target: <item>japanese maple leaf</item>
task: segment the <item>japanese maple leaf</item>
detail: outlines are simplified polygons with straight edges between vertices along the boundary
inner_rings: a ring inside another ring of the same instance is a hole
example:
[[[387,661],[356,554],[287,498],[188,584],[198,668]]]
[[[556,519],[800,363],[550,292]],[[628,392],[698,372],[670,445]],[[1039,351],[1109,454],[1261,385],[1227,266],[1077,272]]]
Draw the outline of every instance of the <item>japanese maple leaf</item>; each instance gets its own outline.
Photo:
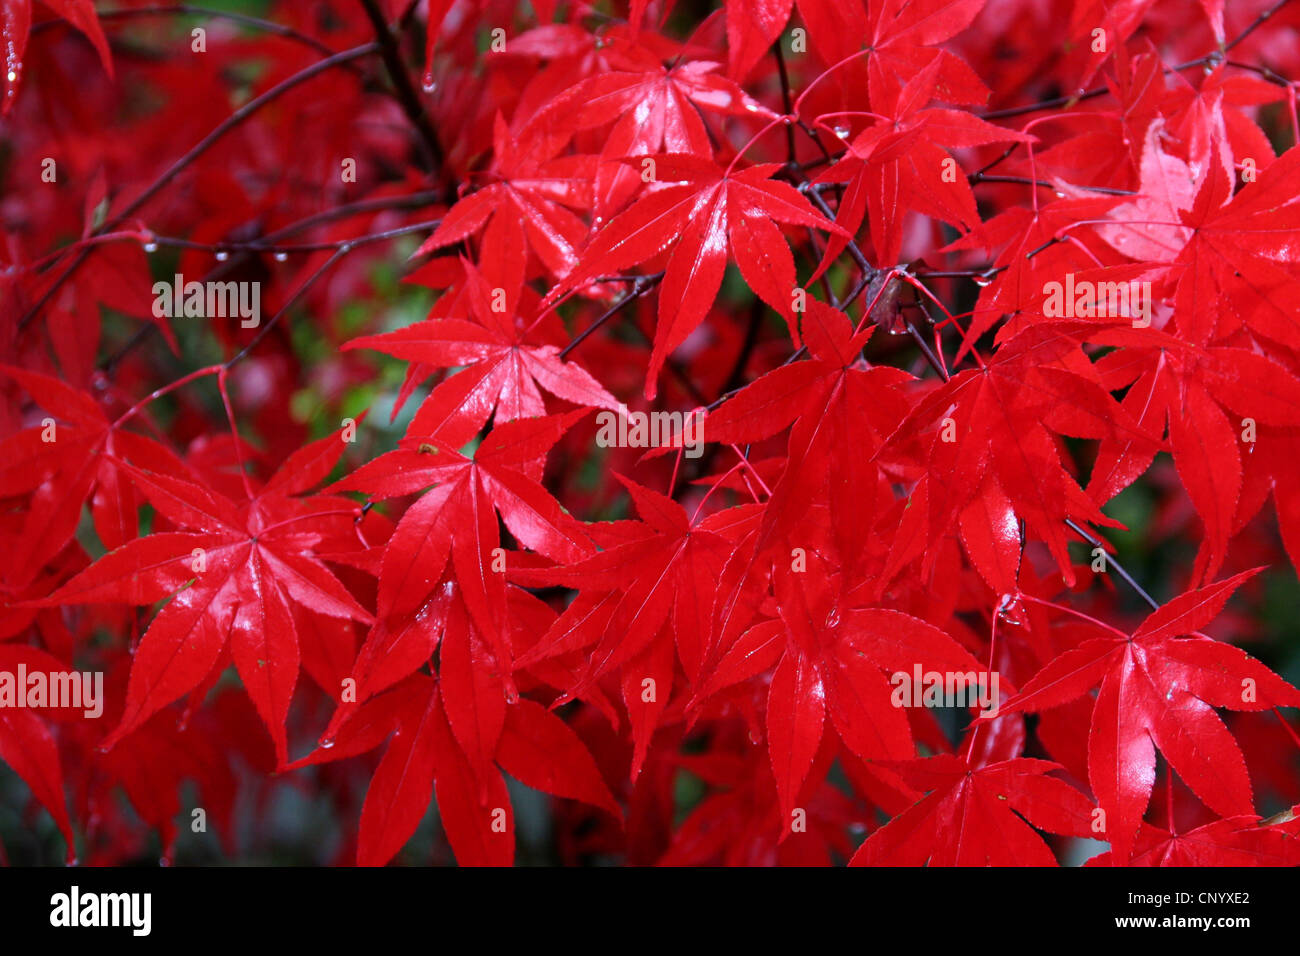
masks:
[[[790,818],[781,816],[771,776],[763,766],[764,754],[748,746],[738,756],[721,748],[713,754],[675,756],[674,763],[702,780],[711,790],[674,832],[671,843],[657,864],[662,866],[715,865],[744,866],[831,866],[835,857],[848,858],[853,851],[847,835],[851,827],[864,827],[869,816],[859,803],[848,798],[829,781],[824,782],[805,800],[806,828],[792,832]]]
[[[546,415],[545,403],[539,388],[575,404],[617,410],[618,402],[578,363],[561,361],[557,346],[526,344],[533,316],[494,308],[493,292],[472,264],[465,263],[466,287],[462,314],[430,319],[387,333],[362,337],[346,343],[343,349],[370,348],[419,364],[418,369],[466,367],[436,387],[410,424],[408,435],[437,435],[454,448],[465,444],[480,431],[490,416],[499,424],[518,419]]]
[[[40,710],[7,706],[0,709],[0,761],[8,765],[28,786],[37,800],[49,811],[65,840],[67,862],[75,862],[76,850],[66,804],[63,774],[59,759],[58,745]],[[69,668],[51,654],[30,646],[0,643],[0,671],[16,681],[19,666],[23,666],[27,673],[44,673],[53,681],[55,675],[65,673]],[[17,687],[18,694],[26,694],[27,687]]]
[[[597,232],[582,252],[582,264],[552,290],[543,302],[548,305],[596,276],[613,275],[671,249],[659,294],[658,319],[645,388],[647,399],[656,396],[658,375],[666,359],[702,321],[718,293],[730,252],[745,279],[758,296],[785,317],[797,344],[799,338],[792,311],[796,276],[791,251],[775,222],[818,228],[842,235],[842,230],[815,210],[792,186],[768,178],[781,167],[773,163],[734,171],[695,156],[664,154],[639,161],[654,163],[656,187],[647,190],[633,205]]]
[[[121,455],[153,470],[182,474],[185,468],[178,458],[154,440],[126,430],[108,419],[99,404],[87,394],[47,375],[2,365],[0,370],[20,383],[40,406],[56,416],[0,441],[0,496],[34,493],[26,514],[24,531],[17,541],[18,551],[8,557],[9,584],[20,589],[71,540],[76,531],[83,504],[90,498],[92,519],[102,545],[111,550],[136,537],[138,496],[121,472]]]
[[[1053,178],[1064,187],[1061,191],[1068,192],[1074,183],[1086,183],[1093,187],[1129,188],[1133,182],[1133,170],[1140,167],[1146,131],[1164,109],[1162,102],[1168,94],[1161,79],[1165,65],[1154,48],[1131,54],[1127,48],[1116,50],[1114,74],[1106,79],[1116,108],[1095,113],[1100,125],[1090,124],[1035,153],[1034,164],[1041,178]]]
[[[772,47],[789,19],[794,0],[725,0],[727,45],[729,52],[729,74],[743,80],[760,58]]]
[[[1128,389],[1122,404],[1147,433],[1159,439],[1168,422],[1168,443],[1180,481],[1205,527],[1191,577],[1199,583],[1215,575],[1226,557],[1229,539],[1239,526],[1238,509],[1245,489],[1244,466],[1248,461],[1239,445],[1240,423],[1247,420],[1269,427],[1288,429],[1300,426],[1300,380],[1287,368],[1258,351],[1236,347],[1191,348],[1171,337],[1162,349],[1122,349],[1099,360],[1107,390]],[[1147,470],[1159,446],[1121,433],[1102,441],[1087,491],[1099,503],[1107,502]],[[1289,482],[1293,468],[1277,468],[1274,479]]]
[[[983,673],[983,667],[953,639],[933,625],[889,608],[847,608],[840,574],[831,572],[815,553],[808,554],[809,569],[799,573],[779,564],[774,586],[781,620],[752,627],[724,652],[707,680],[710,691],[751,677],[775,664],[768,696],[766,721],[769,753],[784,818],[789,819],[821,743],[827,716],[848,749],[864,759],[907,760],[916,754],[906,714],[892,703],[888,673],[911,672],[918,663],[924,668],[963,673]]]
[[[945,532],[960,511],[980,494],[1006,495],[1017,513],[1048,546],[1067,580],[1073,580],[1063,521],[1071,517],[1097,524],[1114,525],[1085,495],[1063,465],[1053,433],[1101,438],[1122,434],[1150,443],[1150,437],[1136,425],[1101,385],[1096,370],[1083,354],[1075,336],[1107,341],[1108,331],[1060,324],[1032,325],[1006,342],[983,368],[961,372],[921,400],[890,439],[891,445],[913,434],[918,423],[942,415],[949,434],[936,436],[930,444],[927,466],[930,541]],[[1000,494],[983,485],[986,477],[996,482]]]
[[[1072,7],[1068,32],[1069,42],[1089,51],[1086,67],[1078,82],[1082,87],[1090,84],[1097,71],[1115,49],[1122,47],[1141,26],[1155,0],[1128,0],[1122,3],[1112,3],[1107,0],[1086,0]],[[1215,39],[1220,46],[1224,43],[1224,16],[1225,0],[1198,0],[1213,31]],[[1100,49],[1092,45],[1098,28],[1104,32],[1105,40]]]
[[[863,490],[872,487],[879,473],[872,457],[907,414],[907,401],[901,388],[911,376],[893,367],[865,367],[859,356],[876,329],[873,325],[855,334],[846,316],[818,300],[809,299],[801,324],[810,359],[780,366],[741,389],[704,422],[704,438],[709,441],[745,444],[769,438],[792,424],[787,465],[767,504],[756,545],[759,549],[792,531],[811,503],[825,494],[838,515],[835,530],[844,563],[851,563],[863,549],[873,501]]]
[[[441,683],[417,673],[367,702],[346,721],[328,749],[319,749],[293,765],[300,766],[347,758],[374,748],[388,739],[388,746],[374,773],[362,808],[357,854],[358,865],[383,865],[397,853],[415,831],[435,795],[443,828],[460,865],[510,865],[514,852],[514,813],[501,771],[530,787],[558,796],[583,801],[621,818],[621,812],[584,743],[564,721],[533,701],[521,697],[505,710],[492,764],[481,778],[463,751],[452,728]]]
[[[555,277],[565,276],[577,263],[576,248],[588,234],[586,225],[572,210],[591,206],[591,182],[595,164],[594,157],[541,155],[514,140],[502,116],[496,115],[492,166],[480,177],[489,181],[458,200],[417,253],[426,253],[464,240],[485,227],[478,259],[495,287],[517,289],[525,274],[527,252],[530,248]]]
[[[1263,167],[1274,161],[1274,152],[1267,136],[1254,121],[1255,110],[1262,104],[1279,101],[1287,96],[1282,89],[1251,73],[1235,69],[1222,61],[1210,74],[1191,82],[1191,78],[1180,75],[1171,96],[1160,105],[1167,114],[1166,124],[1173,136],[1185,143],[1189,164],[1199,172],[1208,171],[1212,165],[1211,152],[1219,152],[1221,169],[1230,175],[1235,163],[1234,157],[1250,158]]]
[[[888,265],[898,262],[907,214],[910,210],[968,230],[981,222],[969,183],[946,150],[1000,142],[1031,143],[1034,137],[993,125],[964,111],[929,106],[939,82],[940,59],[936,59],[909,80],[891,103],[874,106],[883,117],[853,140],[845,157],[817,177],[817,182],[848,183],[836,214],[836,224],[855,234],[866,212],[878,263]],[[818,273],[841,255],[847,240],[831,238]]]
[[[567,689],[566,698],[580,696],[605,673],[634,661],[655,672],[665,698],[671,685],[673,644],[689,679],[698,675],[708,633],[715,572],[731,551],[730,543],[715,530],[724,519],[712,516],[694,525],[681,505],[662,495],[616,474],[628,490],[645,525],[643,532],[566,568],[518,574],[516,580],[581,588],[580,594],[535,646],[519,660],[522,667],[574,650],[587,648],[583,667]],[[642,728],[632,775],[638,771],[652,725]]]
[[[1300,309],[1288,291],[1299,277],[1294,248],[1298,201],[1290,185],[1300,167],[1300,150],[1291,149],[1259,172],[1258,178],[1235,193],[1223,142],[1205,145],[1208,167],[1201,171],[1164,151],[1159,138],[1163,120],[1151,122],[1143,152],[1140,196],[1110,211],[1119,224],[1099,226],[1098,233],[1114,248],[1138,259],[1154,262],[1175,284],[1175,319],[1182,335],[1193,344],[1204,345],[1226,337],[1244,327],[1279,342],[1293,342],[1300,319]]]
[[[1101,684],[1093,709],[1088,745],[1088,773],[1093,792],[1106,815],[1106,834],[1117,862],[1130,859],[1155,780],[1155,752],[1157,748],[1203,803],[1224,817],[1251,814],[1253,805],[1250,782],[1239,747],[1213,708],[1251,711],[1283,706],[1300,706],[1300,692],[1238,648],[1195,633],[1216,617],[1234,590],[1257,571],[1249,571],[1181,595],[1148,616],[1131,635],[1107,628],[1114,633],[1088,639],[1049,662],[1003,706],[1001,713],[1044,710],[1067,703]]]
[[[32,4],[30,0],[5,0],[0,5],[0,43],[4,48],[4,60],[0,88],[3,92],[0,104],[0,115],[7,115],[16,99],[24,70],[23,61],[30,29]],[[102,31],[92,0],[42,0],[43,4],[81,32],[94,45],[102,64],[110,79],[114,77],[112,60],[107,41]]]
[[[380,621],[368,637],[353,665],[352,676],[361,704],[429,664],[437,648],[439,686],[451,731],[486,795],[492,772],[491,766],[504,725],[508,694],[513,698],[513,688],[507,692],[509,658],[502,661],[472,619],[464,601],[463,591],[444,575],[444,586],[413,615],[407,615],[396,621]],[[512,642],[521,627],[545,628],[556,615],[543,605],[540,625],[533,612],[541,602],[515,587],[506,593],[504,614]],[[337,709],[321,739],[330,747],[342,729],[357,712],[356,701],[343,701]],[[520,607],[532,599],[532,607]]]
[[[1063,198],[1032,209],[1018,205],[1001,211],[978,225],[967,235],[944,247],[944,252],[980,248],[999,250],[994,257],[994,274],[986,287],[981,290],[968,327],[954,359],[954,364],[961,362],[977,341],[1005,315],[1012,314],[1041,299],[1046,281],[1059,281],[1066,272],[1080,271],[1080,253],[1073,245],[1057,241],[1060,231],[1080,220],[1100,218],[1120,200],[1114,197]]]
[[[382,622],[415,614],[426,604],[449,563],[475,626],[485,637],[503,671],[507,693],[514,693],[510,672],[512,652],[505,622],[506,580],[497,513],[520,544],[555,561],[572,562],[590,556],[596,549],[578,521],[567,514],[540,484],[539,462],[585,409],[567,415],[522,419],[497,426],[484,439],[470,459],[436,436],[405,438],[398,449],[380,456],[333,485],[330,490],[358,490],[382,498],[429,490],[406,510],[386,546],[379,576],[377,614]]]
[[[721,115],[772,118],[774,114],[751,97],[734,82],[716,74],[718,64],[703,60],[647,67],[629,58],[626,63],[615,57],[613,64],[617,69],[587,78],[558,97],[529,124],[574,132],[613,124],[606,138],[594,184],[597,225],[619,209],[640,183],[639,170],[620,162],[626,157],[641,157],[664,153],[711,157],[714,150],[700,111]]]
[[[1300,171],[1300,150],[1294,147],[1259,172],[1256,181],[1245,185],[1234,195],[1217,150],[1211,153],[1213,164],[1200,184],[1191,208],[1178,213],[1182,223],[1191,229],[1190,237],[1178,253],[1171,271],[1176,276],[1175,313],[1181,332],[1197,345],[1230,335],[1243,326],[1277,342],[1294,342],[1300,325],[1300,305],[1291,291],[1300,277],[1296,246],[1297,225],[1300,221],[1300,198],[1292,187]]]
[[[1097,234],[1116,250],[1135,259],[1153,262],[1168,262],[1178,255],[1190,236],[1190,230],[1180,224],[1180,213],[1191,208],[1197,191],[1195,174],[1187,163],[1163,148],[1164,120],[1158,116],[1148,125],[1143,141],[1138,195],[1132,200],[1115,206],[1108,215],[1117,224],[1097,226]],[[1222,167],[1216,173],[1223,175]]]
[[[1126,863],[1130,866],[1295,866],[1300,864],[1300,838],[1286,832],[1283,827],[1264,825],[1257,816],[1252,814],[1221,819],[1181,833],[1143,822],[1135,841],[1133,855]],[[1086,866],[1113,866],[1114,854],[1108,851],[1088,860]]]
[[[935,46],[961,32],[971,23],[985,5],[985,0],[885,0],[878,4],[869,4],[869,13],[874,12],[867,41],[870,101],[873,109],[882,112],[878,105],[888,102],[908,80],[935,63],[938,97],[949,103],[967,104],[984,103],[988,96],[989,90],[966,62],[951,52]],[[833,5],[836,0],[820,0]]]
[[[178,721],[175,714],[162,710],[133,732],[128,745],[118,746],[103,755],[93,754],[90,744],[101,736],[97,731],[83,743],[85,767],[93,769],[86,799],[88,843],[93,846],[92,834],[101,830],[123,805],[122,794],[126,796],[132,814],[157,831],[164,865],[173,864],[182,810],[182,797],[186,790],[196,790],[209,826],[217,831],[227,852],[234,852],[235,843],[232,817],[238,790],[234,768],[241,759],[260,773],[273,772],[276,756],[257,725],[260,717],[237,690],[223,687],[216,691],[210,704]],[[106,698],[114,704],[125,699],[126,681],[113,672],[106,683]],[[100,863],[92,855],[89,864]],[[118,824],[125,830],[130,824]]]
[[[1091,837],[1092,806],[1082,793],[1049,773],[1062,769],[1059,764],[1039,759],[1017,758],[976,767],[956,755],[944,754],[899,765],[904,782],[927,795],[867,838],[850,862],[850,866],[1057,866],[1054,854],[1034,828],[1069,836]]]
[[[322,480],[345,447],[337,434],[308,447],[291,457],[257,494],[241,504],[189,481],[121,464],[156,510],[184,531],[157,532],[131,541],[104,556],[38,604],[45,606],[110,602],[147,605],[171,596],[141,639],[130,674],[125,711],[118,726],[101,744],[110,749],[163,707],[205,683],[229,651],[248,694],[273,738],[281,764],[287,757],[285,722],[299,671],[300,651],[290,601],[324,614],[366,622],[372,619],[313,552],[328,532],[328,517],[353,504],[345,499],[289,497]]]

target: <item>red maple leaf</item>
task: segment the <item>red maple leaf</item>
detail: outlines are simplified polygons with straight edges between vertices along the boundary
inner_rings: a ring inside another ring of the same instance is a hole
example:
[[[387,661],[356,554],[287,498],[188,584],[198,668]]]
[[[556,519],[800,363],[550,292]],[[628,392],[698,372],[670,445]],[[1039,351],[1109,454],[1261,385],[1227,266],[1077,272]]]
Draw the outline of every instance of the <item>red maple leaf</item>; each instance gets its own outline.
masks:
[[[944,754],[899,765],[903,780],[927,795],[870,836],[855,853],[850,866],[1056,866],[1055,855],[1034,828],[1069,836],[1090,837],[1093,807],[1084,795],[1062,780],[1048,775],[1062,768],[1049,761],[1021,758],[975,767],[957,756]]]
[[[796,344],[799,338],[793,315],[796,275],[790,250],[775,221],[841,233],[840,228],[821,215],[790,185],[769,179],[778,167],[766,164],[737,171],[720,169],[714,162],[686,155],[663,154],[637,161],[643,170],[654,169],[654,184],[637,202],[598,231],[582,251],[581,265],[550,291],[543,304],[550,303],[595,277],[614,274],[671,250],[659,296],[658,322],[645,385],[645,396],[652,399],[657,391],[657,377],[665,360],[701,322],[718,294],[729,253],[759,297],[787,318]]]
[[[1155,754],[1157,747],[1202,802],[1226,818],[1253,812],[1251,786],[1239,747],[1213,709],[1261,710],[1282,706],[1300,706],[1300,692],[1240,649],[1204,636],[1192,636],[1217,616],[1235,589],[1256,572],[1250,571],[1179,596],[1148,616],[1131,635],[1108,627],[1047,663],[1000,711],[1004,713],[1046,710],[1078,698],[1100,683],[1092,714],[1088,756],[1088,777],[1099,805],[1108,814],[1105,831],[1117,860],[1129,860],[1155,781]]]
[[[146,605],[171,597],[142,638],[133,663],[125,711],[119,725],[101,744],[110,749],[170,702],[213,681],[227,659],[233,660],[247,691],[272,736],[281,764],[288,758],[285,722],[299,672],[300,652],[290,601],[333,616],[369,622],[370,616],[313,552],[332,531],[330,523],[341,511],[356,512],[345,498],[289,497],[321,481],[345,447],[339,436],[331,436],[293,456],[256,495],[241,504],[186,480],[120,465],[160,514],[186,531],[157,532],[131,541],[109,553],[37,604],[42,606],[112,602]]]

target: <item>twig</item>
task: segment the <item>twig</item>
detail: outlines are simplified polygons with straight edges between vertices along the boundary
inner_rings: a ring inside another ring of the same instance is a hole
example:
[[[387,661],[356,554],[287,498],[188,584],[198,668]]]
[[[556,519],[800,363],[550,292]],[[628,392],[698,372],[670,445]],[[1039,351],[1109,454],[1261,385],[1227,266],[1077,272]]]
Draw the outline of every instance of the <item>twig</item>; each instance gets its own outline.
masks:
[[[101,22],[162,16],[194,16],[212,19],[223,19],[249,26],[293,40],[309,47],[327,57],[334,55],[335,51],[317,39],[284,25],[246,14],[183,4],[173,6],[160,6],[102,11],[97,11],[97,17]],[[48,28],[60,25],[72,26],[71,20],[51,19],[33,25],[30,32],[34,35]]]
[[[1114,567],[1124,581],[1129,584],[1144,601],[1153,609],[1158,609],[1161,605],[1144,590],[1121,564],[1118,560],[1107,554],[1106,561]],[[1102,541],[1088,532],[1072,519],[1065,518],[1066,525],[1094,548],[1102,547],[1105,551]]]
[[[558,358],[562,360],[575,348],[607,321],[634,300],[639,298],[659,284],[665,273],[659,273],[652,276],[639,277],[634,281],[633,288],[621,299],[613,304],[589,326],[571,340],[558,354]]]
[[[785,62],[780,46],[779,36],[772,48],[778,67],[785,115],[792,115],[793,107],[789,79]],[[788,161],[791,166],[797,163],[797,157],[793,126],[786,123],[786,132]]]
[[[326,58],[292,75],[240,107],[179,159],[138,196],[114,217],[97,228],[92,235],[110,232],[136,212],[217,141],[246,118],[283,94],[331,68],[374,53],[378,50],[378,43],[368,43]],[[79,266],[90,253],[83,248],[64,272],[60,274],[21,319],[18,324],[20,331],[28,324]]]
[[[435,167],[441,171],[445,163],[444,153],[424,107],[421,103],[401,58],[395,39],[386,22],[376,0],[360,0],[376,34],[380,47],[380,54],[395,90],[397,99],[407,118],[417,130],[428,149]]]
[[[1040,188],[1056,190],[1056,186],[1050,183],[1039,180],[1032,180],[1026,177],[994,175],[987,175],[982,172],[976,172],[967,177],[971,185],[983,183],[996,183],[1030,185],[1034,185]],[[1092,192],[1118,196],[1131,196],[1136,195],[1135,191],[1114,188],[1084,185],[1077,187]]]
[[[412,232],[430,229],[430,223],[423,222],[371,235],[343,241],[337,244],[333,252],[312,275],[299,286],[275,315],[260,329],[249,343],[237,354],[223,365],[227,370],[252,352],[256,347],[272,330],[286,313],[327,270],[338,261],[359,246],[393,238]]]

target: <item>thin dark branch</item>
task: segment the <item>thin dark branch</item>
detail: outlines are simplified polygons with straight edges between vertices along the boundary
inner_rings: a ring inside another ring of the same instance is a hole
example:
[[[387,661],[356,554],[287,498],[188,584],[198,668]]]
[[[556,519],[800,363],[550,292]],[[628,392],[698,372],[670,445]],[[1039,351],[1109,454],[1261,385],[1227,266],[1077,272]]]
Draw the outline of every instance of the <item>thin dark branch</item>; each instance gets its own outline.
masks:
[[[780,46],[779,36],[772,48],[778,66],[784,110],[787,117],[793,114],[793,108],[790,84],[787,69]],[[796,147],[793,126],[787,122],[785,128],[788,162],[792,167],[797,161]]]
[[[1026,177],[994,175],[987,175],[981,172],[971,173],[967,178],[971,185],[982,183],[1000,183],[1009,184],[1032,185],[1042,188],[1056,190],[1056,186],[1048,182],[1031,180]],[[1091,192],[1117,196],[1129,196],[1136,195],[1135,191],[1114,188],[1084,185],[1077,187]]]
[[[239,108],[173,164],[147,188],[110,220],[102,224],[92,235],[99,235],[113,230],[141,208],[185,169],[216,142],[245,119],[273,100],[310,79],[338,65],[372,54],[378,50],[378,43],[368,43],[326,58],[285,79]],[[82,247],[65,271],[59,275],[21,319],[18,326],[21,331],[28,324],[79,266],[90,253],[89,247]]]
[[[1107,552],[1106,561],[1114,567],[1124,581],[1129,584],[1142,599],[1153,609],[1158,609],[1161,605],[1145,591],[1122,565]],[[1100,547],[1105,550],[1102,542],[1078,524],[1072,519],[1067,518],[1065,524],[1094,548]]]
[[[97,18],[102,22],[163,16],[193,16],[211,19],[223,19],[249,26],[293,40],[309,47],[327,57],[335,55],[335,51],[317,39],[284,25],[246,14],[184,4],[172,6],[159,6],[103,11],[97,11]],[[30,32],[34,34],[58,25],[72,26],[71,20],[51,19],[33,25]]]
[[[380,53],[389,76],[392,81],[398,102],[408,119],[415,128],[428,149],[435,167],[441,171],[445,163],[444,153],[428,116],[417,94],[409,74],[404,65],[395,39],[386,22],[376,0],[360,0],[376,34],[380,47]]]
[[[639,298],[659,284],[665,273],[659,273],[652,276],[639,277],[634,281],[633,288],[624,297],[613,304],[589,326],[576,336],[560,351],[558,357],[562,360],[574,349],[612,317],[633,301]]]
[[[427,230],[433,224],[426,222],[422,222],[370,235],[343,241],[337,244],[333,252],[322,264],[288,299],[281,308],[257,333],[247,345],[223,366],[228,369],[253,351],[256,347],[272,330],[286,313],[325,272],[338,261],[359,246],[387,240],[413,232]]]
[[[1279,0],[1273,6],[1262,12],[1234,39],[1224,47],[1224,53],[1229,52],[1286,5],[1290,0]]]

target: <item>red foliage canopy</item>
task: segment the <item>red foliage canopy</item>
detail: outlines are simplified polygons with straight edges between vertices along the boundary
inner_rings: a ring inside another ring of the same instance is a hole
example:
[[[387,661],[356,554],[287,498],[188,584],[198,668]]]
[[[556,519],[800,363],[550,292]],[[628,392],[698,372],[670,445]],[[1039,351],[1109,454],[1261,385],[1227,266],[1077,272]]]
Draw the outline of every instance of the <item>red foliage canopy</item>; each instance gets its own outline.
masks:
[[[138,858],[156,831],[169,859],[201,806],[230,855],[264,852],[276,788],[307,792],[333,813],[340,863],[429,859],[429,836],[411,839],[436,801],[435,860],[509,865],[516,857],[515,781],[553,796],[551,861],[685,864],[1058,864],[1300,864],[1296,816],[1259,817],[1300,801],[1294,718],[1300,692],[1237,642],[1285,672],[1286,651],[1263,608],[1277,588],[1294,618],[1300,537],[1300,168],[1296,101],[1300,5],[1262,0],[1104,4],[1086,0],[728,0],[723,4],[460,0],[275,3],[261,16],[70,0],[0,0],[4,50],[0,283],[0,756],[59,827],[69,856],[110,864]],[[234,830],[235,802],[254,818],[242,847]]]

